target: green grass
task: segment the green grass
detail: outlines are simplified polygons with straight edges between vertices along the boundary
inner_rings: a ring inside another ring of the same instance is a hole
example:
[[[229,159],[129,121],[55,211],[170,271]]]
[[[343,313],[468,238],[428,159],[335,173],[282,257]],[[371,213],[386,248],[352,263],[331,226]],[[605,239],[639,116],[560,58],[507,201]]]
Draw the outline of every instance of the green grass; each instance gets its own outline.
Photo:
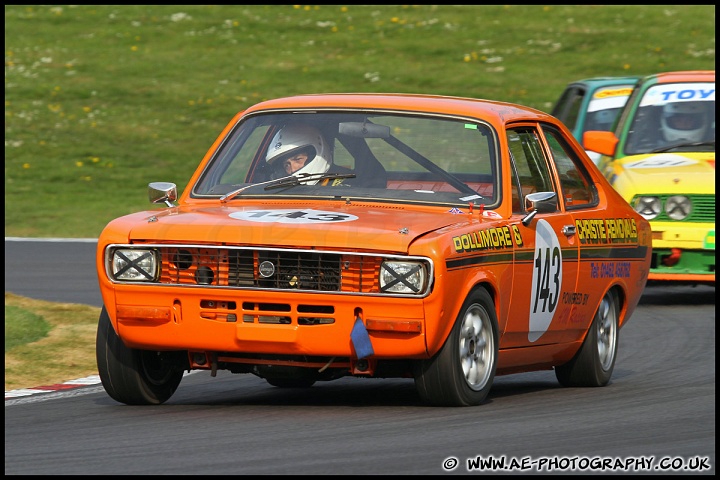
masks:
[[[95,337],[100,308],[84,305],[49,302],[22,297],[5,292],[5,391],[53,384],[97,374],[95,355]]]
[[[5,323],[5,353],[17,346],[22,345],[36,341],[46,336],[50,332],[51,327],[43,317],[18,307],[5,304],[5,318],[13,320]]]
[[[585,77],[652,74],[660,71],[715,68],[715,7],[711,5],[562,6],[493,5],[481,6],[349,6],[155,5],[106,6],[5,5],[5,236],[97,238],[107,222],[118,216],[152,207],[147,200],[147,184],[152,181],[173,181],[182,190],[202,157],[225,125],[239,111],[259,101],[294,94],[333,92],[398,92],[466,96],[514,102],[549,111],[567,83]],[[63,381],[95,373],[94,338],[99,308],[37,301],[6,295],[5,390]],[[17,345],[7,343],[17,330],[27,331]]]
[[[200,160],[232,115],[260,100],[294,94],[325,92],[414,92],[487,98],[521,103],[547,111],[569,81],[597,75],[647,74],[665,70],[715,69],[715,7],[710,5],[662,6],[533,6],[505,5],[473,6],[311,6],[187,5],[165,6],[45,6],[5,6],[5,233],[9,236],[96,238],[110,219],[150,207],[145,192],[149,181],[172,181],[182,190]]]

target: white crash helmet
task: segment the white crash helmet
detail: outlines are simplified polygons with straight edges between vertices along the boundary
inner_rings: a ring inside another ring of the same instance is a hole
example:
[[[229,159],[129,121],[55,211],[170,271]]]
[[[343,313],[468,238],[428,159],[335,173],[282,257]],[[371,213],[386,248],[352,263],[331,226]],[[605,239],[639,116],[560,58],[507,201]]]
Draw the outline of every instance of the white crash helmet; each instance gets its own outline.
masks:
[[[293,124],[285,126],[278,131],[273,138],[266,156],[266,162],[274,167],[279,162],[309,148],[310,152],[308,160],[304,166],[291,175],[297,176],[304,174],[316,174],[325,173],[329,168],[332,162],[331,153],[319,130],[311,126],[303,124]],[[313,184],[317,181],[309,181],[308,184]]]
[[[697,142],[702,140],[707,128],[706,110],[703,104],[699,102],[682,102],[678,103],[671,103],[664,105],[661,117],[661,124],[664,138],[668,141],[673,142],[683,140],[690,142]]]

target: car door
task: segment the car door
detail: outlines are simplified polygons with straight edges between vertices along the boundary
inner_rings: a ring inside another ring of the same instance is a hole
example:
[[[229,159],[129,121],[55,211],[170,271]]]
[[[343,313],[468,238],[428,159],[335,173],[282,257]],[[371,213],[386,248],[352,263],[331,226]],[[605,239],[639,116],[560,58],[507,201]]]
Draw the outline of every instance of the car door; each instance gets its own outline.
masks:
[[[522,221],[525,215],[524,198],[528,193],[555,191],[559,198],[562,193],[554,177],[554,171],[550,166],[550,153],[542,138],[542,133],[538,124],[507,128],[507,138],[512,163],[513,215],[521,246],[515,249],[513,283],[507,326],[500,343],[501,348],[511,348],[552,344],[563,342],[566,328],[572,313],[572,304],[566,301],[567,294],[575,293],[578,274],[578,245],[572,233],[574,222],[572,215],[566,211],[562,201],[555,212],[538,214],[525,226]]]
[[[550,155],[551,165],[558,180],[561,207],[572,220],[572,226],[565,231],[568,242],[578,249],[577,280],[575,289],[563,291],[561,301],[568,309],[562,340],[568,342],[581,340],[592,320],[597,305],[604,292],[599,286],[604,283],[600,277],[609,275],[607,271],[599,272],[604,264],[606,271],[610,264],[604,261],[603,257],[608,255],[605,243],[610,229],[618,232],[626,230],[621,219],[608,218],[607,213],[600,214],[598,207],[599,202],[597,189],[584,164],[574,149],[568,143],[560,130],[550,125],[544,125],[542,129]],[[629,275],[629,265],[623,269],[625,275]],[[621,273],[612,271],[613,276]]]

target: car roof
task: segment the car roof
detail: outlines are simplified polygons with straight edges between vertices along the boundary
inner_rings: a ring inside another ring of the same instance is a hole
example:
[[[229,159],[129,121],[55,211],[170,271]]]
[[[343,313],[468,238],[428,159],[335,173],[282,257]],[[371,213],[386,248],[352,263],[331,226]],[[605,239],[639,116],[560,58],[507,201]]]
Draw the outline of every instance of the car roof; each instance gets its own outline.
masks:
[[[641,76],[622,76],[620,77],[595,77],[574,81],[567,85],[584,85],[592,89],[603,86],[608,86],[622,84],[634,84]]]
[[[679,71],[663,72],[650,75],[643,78],[643,82],[655,79],[657,83],[697,82],[715,82],[715,70],[690,70],[688,71]]]
[[[328,94],[308,94],[281,98],[264,101],[249,107],[244,113],[246,114],[269,110],[298,108],[339,109],[360,110],[364,109],[437,113],[492,119],[500,123],[516,120],[534,119],[556,123],[554,118],[546,113],[530,107],[504,102],[480,99],[450,96],[396,93],[330,93]]]

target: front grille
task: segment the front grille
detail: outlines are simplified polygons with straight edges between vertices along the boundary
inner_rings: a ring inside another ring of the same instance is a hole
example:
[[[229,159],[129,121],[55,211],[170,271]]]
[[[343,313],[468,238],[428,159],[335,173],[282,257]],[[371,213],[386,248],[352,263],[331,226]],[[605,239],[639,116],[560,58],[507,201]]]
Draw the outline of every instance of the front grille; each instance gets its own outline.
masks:
[[[161,259],[160,284],[197,285],[310,291],[379,293],[378,272],[384,257],[346,253],[286,250],[264,250],[236,247],[164,246],[157,248]]]
[[[694,222],[715,223],[715,195],[695,195],[691,194],[686,196],[692,202],[692,210],[689,216],[680,222]],[[668,216],[665,210],[665,206],[670,195],[657,195],[662,203],[663,209],[659,215],[650,222],[665,221],[663,222],[675,221]],[[635,205],[635,198],[632,198],[631,204]]]
[[[234,250],[229,252],[229,284],[235,286],[326,291],[339,291],[341,287],[341,256],[337,254],[285,252],[272,252]],[[264,278],[263,273],[269,275]]]

